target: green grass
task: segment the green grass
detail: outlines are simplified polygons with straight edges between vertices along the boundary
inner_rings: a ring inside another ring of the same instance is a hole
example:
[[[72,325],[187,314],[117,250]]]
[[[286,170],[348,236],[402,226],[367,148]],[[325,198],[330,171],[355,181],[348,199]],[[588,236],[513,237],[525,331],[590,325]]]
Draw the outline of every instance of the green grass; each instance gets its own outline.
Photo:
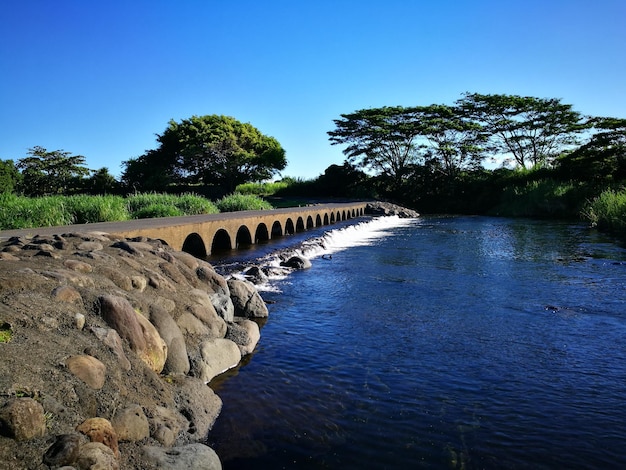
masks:
[[[11,229],[30,228],[49,226],[69,225],[73,223],[73,218],[65,203],[65,198],[61,196],[52,196],[33,198],[6,194],[0,194],[0,229],[5,230]]]
[[[249,183],[241,184],[237,186],[235,192],[244,195],[269,196],[273,195],[277,192],[286,188],[289,186],[289,181],[279,181],[277,182],[253,183]]]
[[[216,204],[220,211],[221,212],[231,212],[249,210],[262,210],[273,209],[272,205],[258,196],[247,194],[234,193],[223,198],[217,201]]]
[[[620,190],[608,190],[603,192],[587,204],[583,210],[583,216],[594,226],[601,230],[615,233],[623,237],[626,237],[626,189]]]
[[[73,217],[73,223],[79,224],[109,221],[121,221],[130,219],[126,201],[123,197],[110,195],[102,196],[75,195],[66,198],[65,203]]]
[[[12,336],[12,332],[11,327],[8,323],[5,323],[0,326],[0,343],[7,343],[11,340]]]
[[[187,215],[210,214],[219,212],[218,208],[209,200],[200,196],[192,194],[175,195],[158,193],[139,193],[129,196],[127,200],[128,209],[132,218],[160,217],[180,215]],[[166,206],[176,209],[165,209]]]

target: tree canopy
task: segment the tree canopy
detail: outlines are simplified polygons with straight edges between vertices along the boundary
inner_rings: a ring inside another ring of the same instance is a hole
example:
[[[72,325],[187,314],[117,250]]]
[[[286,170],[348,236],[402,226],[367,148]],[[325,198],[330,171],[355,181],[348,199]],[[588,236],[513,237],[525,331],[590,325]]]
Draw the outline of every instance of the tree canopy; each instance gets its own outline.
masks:
[[[36,146],[28,150],[28,156],[17,161],[17,167],[22,172],[22,189],[25,194],[34,196],[58,194],[66,194],[80,189],[82,178],[89,175],[91,171],[85,166],[85,157],[61,150],[47,151],[44,147]]]
[[[21,176],[15,164],[12,160],[0,160],[0,193],[13,193],[16,189],[21,180]]]
[[[512,156],[518,166],[524,168],[550,163],[568,146],[578,144],[577,136],[587,127],[581,114],[573,110],[571,105],[561,103],[559,99],[547,99],[514,95],[467,93],[456,103],[467,118],[483,126],[490,138],[491,150],[496,153]]]
[[[211,185],[221,187],[224,193],[232,192],[238,184],[260,181],[270,178],[286,167],[287,163],[284,150],[275,138],[264,135],[249,123],[243,123],[231,117],[219,115],[193,116],[180,122],[171,120],[163,133],[157,136],[158,148],[154,150],[148,150],[144,155],[126,162],[123,178],[127,185],[145,189],[164,189],[168,184]]]

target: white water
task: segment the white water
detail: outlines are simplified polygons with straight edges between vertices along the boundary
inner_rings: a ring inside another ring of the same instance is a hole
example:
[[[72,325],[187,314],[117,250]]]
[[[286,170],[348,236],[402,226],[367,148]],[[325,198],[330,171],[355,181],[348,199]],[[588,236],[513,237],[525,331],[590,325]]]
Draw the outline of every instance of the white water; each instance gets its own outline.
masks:
[[[394,228],[414,224],[417,219],[401,218],[397,216],[385,216],[372,219],[325,232],[322,236],[316,237],[306,240],[291,248],[274,251],[250,264],[260,267],[268,276],[268,281],[255,285],[259,291],[279,292],[276,281],[284,280],[294,269],[281,266],[282,262],[293,256],[298,256],[311,260],[322,257],[328,259],[332,258],[332,255],[354,246],[365,246],[373,244],[377,240],[385,236]],[[242,270],[231,275],[240,279],[247,279]]]

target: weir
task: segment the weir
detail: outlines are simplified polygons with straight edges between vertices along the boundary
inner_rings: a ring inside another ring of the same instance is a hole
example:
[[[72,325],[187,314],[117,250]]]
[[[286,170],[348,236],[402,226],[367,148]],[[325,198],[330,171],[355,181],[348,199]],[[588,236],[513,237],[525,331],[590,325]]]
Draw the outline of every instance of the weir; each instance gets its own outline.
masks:
[[[54,227],[0,231],[0,240],[15,236],[49,236],[62,233],[93,231],[104,232],[123,238],[145,237],[161,240],[176,250],[185,251],[197,257],[204,257],[218,251],[243,248],[281,236],[288,235],[324,225],[327,225],[364,215],[366,202],[315,205],[258,211],[246,211],[165,218],[143,219],[119,222],[107,222]]]

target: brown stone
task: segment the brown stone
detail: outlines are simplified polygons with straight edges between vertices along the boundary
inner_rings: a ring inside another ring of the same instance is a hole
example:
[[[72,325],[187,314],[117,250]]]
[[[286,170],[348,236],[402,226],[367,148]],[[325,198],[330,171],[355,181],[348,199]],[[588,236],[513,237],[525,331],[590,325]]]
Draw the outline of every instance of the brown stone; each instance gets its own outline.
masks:
[[[85,273],[90,273],[93,271],[93,267],[89,264],[79,260],[69,259],[64,261],[64,266],[69,269],[75,271]]]
[[[70,286],[59,286],[53,290],[51,294],[54,299],[64,302],[72,303],[82,301],[82,298],[79,292],[74,288]]]
[[[102,388],[105,382],[106,376],[106,366],[100,361],[92,356],[84,355],[70,357],[66,360],[66,364],[72,374],[73,374],[88,385],[92,389],[98,390]]]
[[[116,432],[119,441],[127,441],[134,442],[142,440],[150,435],[150,429],[148,420],[143,411],[142,407],[139,405],[131,405],[117,414],[112,421],[112,425]]]
[[[121,337],[129,342],[130,346],[133,351],[144,351],[146,348],[146,344],[141,327],[137,318],[137,314],[128,300],[120,297],[109,295],[99,297],[101,308],[101,314],[106,323],[117,331]]]
[[[116,458],[119,458],[119,454],[118,437],[111,423],[106,419],[99,417],[88,419],[76,427],[76,430],[86,435],[92,443],[94,442],[101,443],[108,447],[112,451]]]
[[[6,404],[0,411],[0,423],[2,423],[0,429],[4,428],[9,431],[10,437],[14,437],[18,441],[24,441],[45,435],[46,431],[46,426],[44,410],[42,405],[38,402],[31,398],[17,398]]]
[[[99,442],[91,442],[81,446],[76,466],[78,470],[120,470],[120,465],[117,459],[117,455],[107,446]]]

